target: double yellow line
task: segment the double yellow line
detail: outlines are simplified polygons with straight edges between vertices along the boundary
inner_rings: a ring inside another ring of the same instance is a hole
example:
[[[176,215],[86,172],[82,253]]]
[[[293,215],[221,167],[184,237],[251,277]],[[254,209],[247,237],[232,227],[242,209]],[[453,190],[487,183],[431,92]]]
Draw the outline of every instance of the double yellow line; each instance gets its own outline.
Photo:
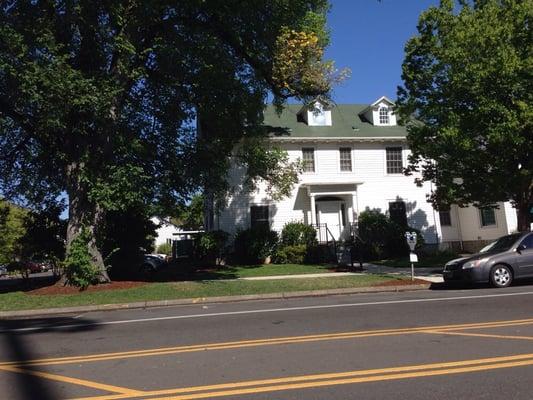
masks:
[[[533,353],[519,355],[450,362],[396,367],[378,369],[360,370],[345,372],[298,376],[260,380],[239,382],[153,391],[147,391],[141,394],[123,394],[81,398],[76,400],[107,400],[130,399],[159,399],[186,400],[212,398],[279,391],[306,389],[337,385],[364,383],[443,375],[464,373],[533,365]]]
[[[143,391],[38,371],[30,367],[39,366],[93,362],[204,351],[290,344],[396,335],[421,334],[435,334],[460,335],[499,339],[533,340],[531,336],[515,336],[473,332],[471,330],[507,327],[533,324],[533,319],[526,319],[462,324],[345,332],[337,333],[224,342],[109,353],[5,362],[0,363],[0,370],[33,375],[38,377],[110,392],[115,394],[85,398],[85,400],[107,400],[137,398],[146,399],[197,399],[297,389],[313,388],[326,386],[361,383],[480,371],[529,365],[533,365],[533,354],[528,354],[442,363],[332,373],[230,383],[153,391]]]
[[[528,325],[533,324],[533,319],[512,320],[463,324],[417,327],[394,329],[343,332],[339,333],[259,339],[180,346],[121,352],[53,358],[49,358],[21,361],[6,362],[0,363],[0,367],[5,366],[16,366],[20,367],[94,362],[121,359],[155,356],[159,356],[192,352],[265,346],[339,340],[380,336],[401,335],[422,333],[443,334],[451,331],[495,328],[511,326]],[[525,337],[503,336],[499,338],[521,339]],[[474,334],[479,336],[483,334]]]

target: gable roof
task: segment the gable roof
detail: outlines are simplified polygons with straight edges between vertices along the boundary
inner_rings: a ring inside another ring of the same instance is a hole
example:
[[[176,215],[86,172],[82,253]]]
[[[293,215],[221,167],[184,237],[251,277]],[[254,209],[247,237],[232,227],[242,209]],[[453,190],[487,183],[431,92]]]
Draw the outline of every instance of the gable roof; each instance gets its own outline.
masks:
[[[309,126],[305,122],[298,118],[298,114],[302,107],[301,103],[286,106],[280,115],[277,115],[275,108],[271,105],[267,106],[264,113],[264,126],[269,132],[270,136],[282,138],[355,138],[369,139],[378,138],[405,138],[407,134],[405,127],[401,126],[374,126],[363,118],[361,114],[368,106],[368,104],[340,104],[336,105],[331,108],[332,121],[332,126]]]
[[[394,102],[387,97],[385,96],[381,96],[381,97],[366,107],[361,111],[360,110],[360,114],[363,114],[367,112],[367,110],[375,108],[377,105],[383,102],[387,103],[391,106],[394,106],[395,104]]]

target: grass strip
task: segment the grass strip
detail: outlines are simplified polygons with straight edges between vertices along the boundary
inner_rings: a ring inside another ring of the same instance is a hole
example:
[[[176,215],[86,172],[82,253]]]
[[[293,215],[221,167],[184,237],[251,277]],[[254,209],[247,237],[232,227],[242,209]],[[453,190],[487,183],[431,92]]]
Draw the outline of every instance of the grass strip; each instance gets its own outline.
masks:
[[[141,286],[127,289],[105,290],[90,292],[81,292],[74,294],[36,295],[20,291],[0,294],[0,311],[80,306],[85,305],[95,305],[164,300],[205,297],[245,295],[285,292],[360,287],[375,285],[387,281],[404,279],[387,275],[360,275],[356,276],[278,280],[250,281],[207,281],[160,283],[151,283]]]

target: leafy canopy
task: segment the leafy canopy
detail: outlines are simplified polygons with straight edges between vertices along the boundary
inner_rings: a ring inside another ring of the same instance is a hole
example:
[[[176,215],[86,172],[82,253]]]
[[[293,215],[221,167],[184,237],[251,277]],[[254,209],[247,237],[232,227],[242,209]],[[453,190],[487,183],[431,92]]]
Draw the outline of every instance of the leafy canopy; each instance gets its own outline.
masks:
[[[404,84],[398,91],[398,110],[409,131],[408,138],[412,152],[409,171],[421,170],[422,179],[436,182],[437,188],[431,199],[437,206],[446,207],[452,203],[488,206],[500,201],[512,200],[522,213],[533,198],[533,39],[532,34],[533,0],[493,0],[461,1],[457,5],[451,0],[442,0],[439,6],[430,8],[421,15],[416,36],[409,40],[405,48],[406,54],[402,68]]]
[[[208,180],[224,189],[223,177],[228,167],[226,158],[240,138],[261,136],[257,129],[261,122],[263,105],[269,91],[279,103],[294,95],[305,99],[330,90],[323,76],[326,66],[321,60],[322,48],[329,40],[325,26],[326,0],[266,1],[259,5],[253,1],[77,1],[0,2],[0,87],[0,190],[8,196],[36,203],[55,198],[64,190],[86,190],[90,202],[110,211],[155,202],[165,207],[184,201]],[[300,38],[296,51],[285,51],[284,43]],[[197,138],[194,126],[201,121],[206,135]]]

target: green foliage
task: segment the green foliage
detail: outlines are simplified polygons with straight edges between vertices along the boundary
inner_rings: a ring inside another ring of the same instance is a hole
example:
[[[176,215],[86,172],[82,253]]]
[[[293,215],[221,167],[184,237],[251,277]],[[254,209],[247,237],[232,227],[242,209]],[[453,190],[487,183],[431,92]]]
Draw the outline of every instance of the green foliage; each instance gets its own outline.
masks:
[[[412,151],[409,168],[411,172],[420,171],[422,180],[436,182],[436,189],[430,199],[436,206],[446,208],[452,203],[463,205],[493,206],[496,202],[511,200],[517,208],[519,229],[527,229],[527,204],[533,202],[533,110],[533,59],[531,25],[533,4],[532,0],[518,1],[485,0],[472,2],[445,0],[436,7],[431,7],[420,16],[417,35],[409,40],[405,48],[405,59],[402,66],[404,85],[398,92],[397,111],[408,128],[408,141]]]
[[[246,167],[247,173],[244,183],[245,187],[250,191],[256,190],[258,182],[262,181],[267,183],[266,192],[273,200],[279,200],[289,196],[294,186],[298,181],[298,175],[302,170],[300,162],[291,162],[286,151],[277,147],[272,147],[263,139],[255,138],[246,140],[240,147],[236,155],[236,160],[242,165]]]
[[[295,264],[303,264],[306,259],[307,255],[307,250],[308,246],[304,244],[297,244],[295,245],[285,245],[277,248],[274,254],[272,261],[277,264],[288,264],[286,263]]]
[[[0,199],[0,263],[7,263],[13,260],[18,256],[20,256],[20,251],[19,240],[24,236],[25,232],[24,219],[26,214],[25,210]]]
[[[182,207],[177,217],[172,218],[172,222],[176,225],[181,227],[185,230],[198,230],[203,228],[204,220],[204,196],[200,194],[195,194],[192,198],[190,202]]]
[[[68,251],[65,261],[65,275],[69,284],[76,286],[83,290],[87,288],[90,285],[98,283],[100,274],[99,268],[94,265],[92,258],[88,250],[88,245],[91,238],[86,229],[83,229],[79,235],[74,239]]]
[[[301,222],[288,222],[283,228],[281,235],[281,243],[284,245],[304,245],[308,246],[313,245],[317,243],[316,233],[316,229],[309,225],[305,224]]]
[[[234,241],[235,252],[238,262],[243,263],[254,263],[263,262],[268,257],[272,255],[278,242],[278,236],[277,232],[269,230],[270,229],[259,226],[245,230],[240,230],[236,233]]]
[[[274,259],[274,263],[291,263],[300,264],[304,262],[325,262],[322,256],[323,254],[318,248],[315,228],[301,222],[288,222],[283,228],[281,236],[280,245],[276,251]]]
[[[211,231],[202,233],[196,236],[195,248],[196,258],[203,259],[212,262],[221,257],[225,249],[229,236],[227,232],[220,230],[215,231]]]
[[[409,250],[405,237],[405,231],[417,232],[417,244],[420,248],[424,243],[424,239],[420,232],[416,229],[408,227],[403,227],[394,222],[387,216],[376,209],[367,209],[361,212],[358,219],[359,231],[359,235],[363,243],[358,242],[358,250],[364,259],[372,260],[398,256],[408,254]]]
[[[52,204],[43,209],[28,212],[24,219],[24,225],[25,233],[18,241],[22,258],[28,259],[38,259],[52,262],[57,265],[57,260],[64,260],[65,252],[66,228],[66,221],[59,218],[63,210],[63,205]]]
[[[171,256],[172,254],[172,244],[168,243],[163,243],[159,245],[158,245],[156,249],[156,253],[159,254],[164,254],[168,256]]]
[[[179,2],[166,0],[151,2],[112,1],[108,2],[56,1],[15,1],[0,7],[0,181],[0,193],[11,198],[22,198],[33,204],[52,201],[65,191],[69,198],[69,217],[77,224],[84,223],[92,233],[104,229],[102,217],[106,212],[125,212],[140,205],[155,205],[159,215],[171,215],[177,204],[183,204],[203,186],[218,194],[228,189],[227,174],[234,148],[244,138],[265,136],[266,132],[260,129],[265,98],[272,92],[277,105],[293,96],[307,100],[330,89],[321,58],[328,35],[325,25],[328,2],[324,0],[282,0],[226,2],[188,0]],[[247,159],[248,171],[281,186],[281,193],[286,193],[293,178],[281,178],[272,165],[269,150],[261,146],[262,157]],[[304,32],[314,43],[301,42],[305,53],[284,51],[283,43],[292,40],[291,31]],[[277,73],[287,62],[291,69],[277,80]],[[285,167],[283,155],[274,152]],[[197,136],[195,127],[197,121],[201,128]]]

